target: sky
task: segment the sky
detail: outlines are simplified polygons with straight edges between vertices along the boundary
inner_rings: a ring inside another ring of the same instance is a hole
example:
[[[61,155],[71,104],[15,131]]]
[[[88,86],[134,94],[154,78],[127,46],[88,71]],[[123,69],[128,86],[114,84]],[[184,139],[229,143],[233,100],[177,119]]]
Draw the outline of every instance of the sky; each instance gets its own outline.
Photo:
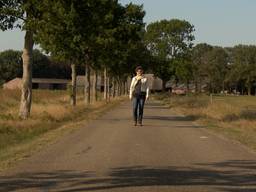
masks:
[[[148,24],[155,21],[163,19],[172,19],[174,18],[188,21],[195,26],[195,44],[200,43],[207,43],[212,45],[227,46],[234,46],[238,44],[251,44],[256,45],[256,21],[255,23],[256,15],[256,0],[119,0],[120,3],[125,4],[132,2],[138,4],[143,4],[146,12],[145,22]],[[24,33],[16,30],[4,32],[0,31],[0,51],[11,49],[21,50],[23,46]]]

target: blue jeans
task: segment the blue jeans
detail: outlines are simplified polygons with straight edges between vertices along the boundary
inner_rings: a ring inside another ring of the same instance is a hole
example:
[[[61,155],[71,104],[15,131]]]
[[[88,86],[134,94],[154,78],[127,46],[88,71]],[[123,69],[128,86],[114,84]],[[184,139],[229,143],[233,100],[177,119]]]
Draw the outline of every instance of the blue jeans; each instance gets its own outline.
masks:
[[[132,98],[134,99],[132,100],[133,104],[133,115],[134,121],[137,121],[142,122],[143,116],[144,106],[145,100],[145,96],[137,96]]]

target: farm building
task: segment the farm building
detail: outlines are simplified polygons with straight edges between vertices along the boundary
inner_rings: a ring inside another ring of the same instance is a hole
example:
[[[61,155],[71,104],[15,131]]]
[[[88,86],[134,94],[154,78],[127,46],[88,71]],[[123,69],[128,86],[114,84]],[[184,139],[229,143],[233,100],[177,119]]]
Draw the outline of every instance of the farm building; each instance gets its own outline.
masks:
[[[63,90],[67,89],[67,86],[70,81],[71,80],[61,79],[51,79],[37,78],[33,78],[32,81],[32,88],[35,89],[41,89],[58,90]],[[10,89],[12,90],[17,89],[21,89],[22,81],[22,79],[20,78],[16,78],[12,80],[3,84],[3,88],[6,89]]]
[[[162,91],[162,80],[159,78],[154,76],[154,74],[145,74],[145,75],[147,78],[149,82],[149,86],[151,91]]]
[[[196,91],[196,87],[194,83],[190,83],[189,85],[182,83],[178,83],[173,80],[171,80],[167,82],[166,86],[168,89],[169,87],[172,94],[180,95],[184,95],[188,93],[188,92],[195,93]],[[198,85],[198,90],[199,88],[203,94],[206,91],[207,85],[205,84],[200,85]],[[202,87],[200,88],[199,86],[200,86]]]
[[[21,78],[16,78],[14,79],[13,79],[3,84],[3,88],[6,89],[14,90],[17,89],[21,89]]]
[[[150,90],[155,91],[161,91],[162,89],[162,80],[160,78],[156,77],[155,78],[153,74],[145,74],[149,81]],[[85,76],[78,76],[77,79],[77,85],[78,89],[83,89],[86,83]],[[104,82],[102,77],[99,74],[98,79],[98,86],[97,84],[98,90],[103,90],[104,86]],[[128,78],[128,84],[129,86],[131,82],[131,78]],[[91,82],[93,82],[93,75],[91,78]],[[110,86],[112,86],[111,84]]]
[[[80,91],[80,89],[84,89],[85,85],[85,83],[87,83],[86,77],[84,76],[77,76],[77,87]],[[102,82],[102,78],[99,76],[98,75],[97,84],[97,89],[100,90],[102,86],[103,87],[104,86],[104,82]],[[92,75],[90,79],[91,83],[93,82],[93,78],[94,78]]]
[[[67,89],[67,85],[71,82],[71,80],[65,79],[55,79],[37,78],[33,78],[32,81],[32,85],[33,89],[39,89],[58,90],[63,90]],[[162,89],[162,81],[160,78],[156,77],[152,74],[145,74],[145,75],[148,79],[151,92],[152,91],[161,91]],[[12,90],[17,89],[21,89],[22,82],[22,78],[16,78],[14,79],[9,81],[4,84],[3,83],[3,88],[6,89],[10,89]],[[85,76],[77,76],[77,87],[79,90],[83,90],[85,86],[86,80]],[[99,75],[98,78],[98,90],[102,90],[104,86],[103,78]],[[130,85],[131,80],[132,79],[128,78],[128,85]],[[93,82],[93,76],[91,76],[91,82]]]

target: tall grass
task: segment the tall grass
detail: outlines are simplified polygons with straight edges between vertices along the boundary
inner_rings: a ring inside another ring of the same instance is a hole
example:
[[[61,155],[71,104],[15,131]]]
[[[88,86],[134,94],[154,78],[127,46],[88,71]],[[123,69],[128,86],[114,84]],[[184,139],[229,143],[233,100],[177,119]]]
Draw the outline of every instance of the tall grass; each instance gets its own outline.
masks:
[[[213,96],[213,99],[211,100],[210,96],[204,95],[197,96],[193,95],[189,96],[178,96],[158,95],[157,98],[162,100],[165,104],[169,105],[172,109],[187,116],[189,116],[194,120],[204,125],[212,130],[225,135],[231,138],[239,141],[255,149],[256,149],[256,97],[252,96]]]
[[[90,106],[85,107],[82,94],[78,94],[77,102],[77,106],[75,108],[69,105],[69,97],[67,91],[58,91],[36,90],[33,91],[33,103],[31,111],[31,117],[27,120],[23,120],[19,119],[18,115],[20,95],[19,91],[4,90],[0,89],[0,160],[1,158],[1,154],[7,149],[12,146],[26,142],[50,130],[55,129],[67,122],[78,121],[86,118],[87,114],[93,110],[99,108],[106,104],[103,102],[99,102],[94,104]]]

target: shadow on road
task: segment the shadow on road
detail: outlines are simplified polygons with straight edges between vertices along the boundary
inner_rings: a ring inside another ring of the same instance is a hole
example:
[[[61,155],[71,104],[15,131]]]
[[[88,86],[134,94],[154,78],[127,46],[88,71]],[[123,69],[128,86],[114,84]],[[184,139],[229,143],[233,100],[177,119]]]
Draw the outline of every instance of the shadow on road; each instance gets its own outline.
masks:
[[[234,160],[232,161],[223,162],[212,164],[201,164],[193,165],[193,167],[148,167],[144,166],[122,167],[113,168],[104,176],[97,176],[96,173],[90,172],[79,172],[65,171],[47,172],[22,174],[11,177],[0,177],[0,191],[10,192],[20,189],[28,190],[40,188],[41,189],[56,189],[53,191],[64,192],[95,191],[101,190],[106,191],[110,191],[114,189],[120,189],[121,192],[123,188],[134,187],[167,186],[187,186],[200,186],[204,188],[212,188],[217,191],[238,192],[246,191],[249,192],[256,191],[256,161],[240,161]]]
[[[145,105],[145,109],[159,109],[157,110],[164,109],[170,109],[170,107],[162,105],[161,103],[147,102]]]
[[[172,129],[183,129],[181,128],[188,129],[194,129],[205,128],[204,126],[192,125],[172,125],[169,127],[165,125],[150,124],[146,122],[143,124],[144,129],[145,128],[149,128],[147,127],[154,128],[159,128],[157,129],[161,128],[165,128],[164,129],[168,128],[168,130],[171,126]]]
[[[194,121],[198,119],[200,117],[194,116],[145,116],[144,119],[156,120],[167,121]]]

